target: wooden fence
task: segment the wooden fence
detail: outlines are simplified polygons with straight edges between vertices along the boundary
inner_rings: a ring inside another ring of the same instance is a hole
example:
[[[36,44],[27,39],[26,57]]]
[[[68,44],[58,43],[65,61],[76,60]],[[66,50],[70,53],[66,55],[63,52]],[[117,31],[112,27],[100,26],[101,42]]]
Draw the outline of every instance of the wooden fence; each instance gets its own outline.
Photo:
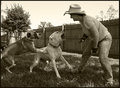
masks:
[[[62,47],[63,51],[72,52],[79,53],[83,53],[81,52],[85,49],[84,48],[87,44],[87,42],[86,41],[80,44],[79,42],[79,38],[82,37],[83,34],[82,29],[80,24],[74,24],[72,25],[65,25],[65,39],[67,39],[63,42]],[[107,27],[112,36],[113,40],[112,45],[110,51],[110,57],[117,57],[118,59],[119,55],[119,19],[115,19],[117,20],[105,21],[101,22]],[[41,37],[43,38],[39,40],[36,40],[35,43],[36,47],[42,47],[46,46],[48,42],[48,38],[50,35],[51,34],[55,31],[59,31],[63,28],[60,26],[56,27],[46,28],[45,36]],[[42,33],[42,29],[38,29],[35,31],[40,32]]]

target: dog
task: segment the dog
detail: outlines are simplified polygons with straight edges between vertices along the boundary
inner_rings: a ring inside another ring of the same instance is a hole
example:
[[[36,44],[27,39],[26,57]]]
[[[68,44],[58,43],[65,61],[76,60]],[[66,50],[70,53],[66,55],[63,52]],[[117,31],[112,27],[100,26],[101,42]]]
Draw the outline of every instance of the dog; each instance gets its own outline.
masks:
[[[5,67],[5,68],[9,73],[13,73],[10,71],[10,68],[14,67],[16,64],[15,63],[14,56],[22,54],[27,52],[31,52],[35,53],[39,52],[39,49],[35,48],[34,41],[34,39],[38,39],[42,36],[40,34],[34,31],[28,31],[26,35],[26,36],[19,40],[14,43],[11,44],[1,52],[1,60],[3,60],[8,66]]]
[[[7,46],[7,41],[1,41],[1,47],[0,45],[1,51],[2,52]]]
[[[63,40],[64,35],[64,31],[56,31],[52,33],[49,37],[49,41],[47,46],[42,48],[41,47],[41,52],[36,54],[37,55],[34,61],[32,66],[30,68],[30,72],[32,72],[33,68],[38,65],[39,62],[41,58],[47,57],[49,57],[45,59],[48,60],[49,59],[52,63],[56,74],[57,78],[61,78],[61,77],[57,69],[55,60],[60,58],[64,63],[65,61],[65,63],[69,68],[70,69],[72,70],[73,68],[72,67],[65,59],[62,55],[62,50],[60,46],[60,45]]]

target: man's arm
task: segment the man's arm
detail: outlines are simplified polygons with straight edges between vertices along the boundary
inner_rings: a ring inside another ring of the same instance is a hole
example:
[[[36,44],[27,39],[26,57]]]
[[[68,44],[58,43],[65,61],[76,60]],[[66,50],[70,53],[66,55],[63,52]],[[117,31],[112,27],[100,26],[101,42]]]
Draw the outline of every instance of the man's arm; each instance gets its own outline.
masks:
[[[88,37],[86,34],[83,34],[82,39],[81,37],[79,43],[80,41],[80,43],[86,40]]]
[[[95,29],[97,28],[93,26],[92,28],[91,26],[91,29],[89,31],[91,35],[91,36],[93,39],[93,48],[97,48],[99,39],[99,33],[97,29]]]
[[[97,29],[95,24],[92,22],[88,22],[89,29],[88,29],[90,33],[91,38],[92,36],[93,42],[93,48],[97,48],[99,39],[99,34],[98,29]]]

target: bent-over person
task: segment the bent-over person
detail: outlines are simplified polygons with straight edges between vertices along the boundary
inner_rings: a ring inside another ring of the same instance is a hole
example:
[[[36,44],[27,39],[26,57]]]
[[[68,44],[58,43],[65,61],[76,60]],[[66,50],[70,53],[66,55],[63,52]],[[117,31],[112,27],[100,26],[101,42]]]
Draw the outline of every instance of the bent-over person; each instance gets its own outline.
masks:
[[[113,84],[113,78],[112,69],[110,64],[108,60],[108,57],[112,41],[112,37],[107,28],[100,22],[94,18],[90,16],[86,15],[87,14],[83,11],[81,11],[81,7],[77,4],[74,4],[70,5],[70,6],[69,10],[64,13],[66,14],[70,14],[70,17],[75,21],[79,21],[82,27],[82,30],[85,35],[88,36],[87,41],[88,42],[87,45],[86,49],[83,52],[82,56],[82,60],[79,67],[78,71],[82,72],[85,65],[87,61],[90,57],[92,53],[96,53],[98,50],[99,58],[100,62],[103,68],[105,75],[104,73],[104,77],[107,82],[106,81],[106,86],[112,86]]]

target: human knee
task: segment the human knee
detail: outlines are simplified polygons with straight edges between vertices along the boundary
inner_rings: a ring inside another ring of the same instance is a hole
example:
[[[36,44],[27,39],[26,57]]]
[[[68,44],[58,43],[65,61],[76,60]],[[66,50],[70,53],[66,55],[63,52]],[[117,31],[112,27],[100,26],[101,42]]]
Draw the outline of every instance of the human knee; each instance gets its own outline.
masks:
[[[82,58],[89,58],[91,55],[91,53],[89,53],[85,52],[84,54],[83,52]]]
[[[101,63],[104,64],[109,64],[109,62],[108,57],[104,56],[100,56],[99,58]]]

